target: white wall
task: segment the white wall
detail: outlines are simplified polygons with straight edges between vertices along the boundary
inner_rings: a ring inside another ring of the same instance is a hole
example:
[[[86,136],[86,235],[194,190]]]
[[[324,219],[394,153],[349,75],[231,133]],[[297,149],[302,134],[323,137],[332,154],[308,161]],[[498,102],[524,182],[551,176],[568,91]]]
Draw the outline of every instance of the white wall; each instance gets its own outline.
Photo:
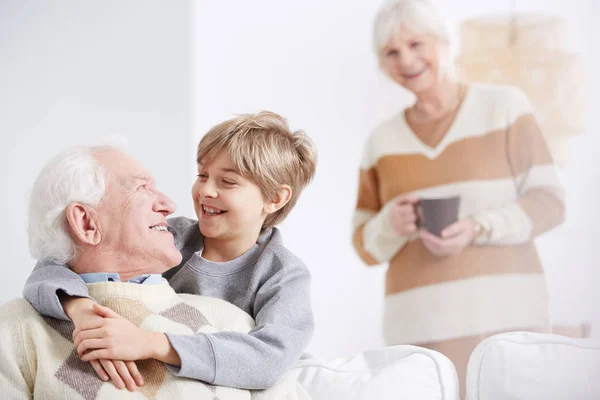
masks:
[[[315,180],[302,194],[296,207],[282,226],[285,242],[308,265],[313,277],[313,301],[318,329],[308,351],[320,356],[335,355],[381,345],[379,330],[384,268],[366,269],[350,247],[352,210],[355,202],[358,168],[362,145],[370,128],[376,123],[397,110],[407,97],[387,85],[376,69],[370,46],[370,21],[376,6],[372,1],[353,2],[352,10],[345,1],[329,1],[309,0],[298,2],[272,0],[247,2],[231,1],[195,3],[194,20],[195,77],[194,92],[194,131],[197,139],[213,124],[231,114],[269,109],[287,117],[293,128],[305,130],[316,142],[320,154]]]
[[[389,83],[378,70],[371,50],[371,23],[379,1],[331,1],[224,0],[220,2],[195,1],[193,11],[188,2],[117,0],[85,2],[51,0],[30,5],[18,0],[0,0],[0,198],[5,226],[0,241],[4,261],[0,269],[0,303],[20,295],[23,284],[33,266],[27,250],[25,226],[27,197],[32,181],[47,158],[67,146],[93,136],[118,132],[129,136],[131,150],[157,177],[160,187],[180,205],[178,214],[193,215],[189,194],[194,172],[194,148],[204,131],[231,114],[269,108],[288,117],[294,128],[303,128],[318,143],[320,160],[316,177],[283,227],[287,244],[308,264],[313,276],[313,299],[318,327],[309,351],[320,356],[342,355],[382,345],[380,328],[384,267],[366,268],[350,246],[350,221],[354,207],[360,151],[370,128],[408,103],[411,97]],[[600,146],[599,117],[591,112],[588,132],[574,140],[573,160],[564,174],[568,191],[569,223],[540,241],[552,296],[551,311],[556,320],[598,319],[594,304],[600,304],[600,293],[593,288],[600,278],[593,238],[599,234],[600,212],[596,207],[600,178],[593,151]],[[600,59],[593,52],[592,38],[598,28],[592,23],[600,18],[600,7],[595,0],[532,0],[518,3],[518,9],[540,10],[562,15],[569,21],[572,47],[585,55],[589,72],[600,70]],[[439,2],[454,25],[468,16],[509,10],[510,1],[447,0]],[[590,109],[600,103],[600,81],[590,72]]]
[[[179,204],[185,207],[191,182],[187,173],[190,130],[190,3],[184,1],[174,2],[165,8],[163,1],[108,0],[89,2],[49,0],[42,2],[26,2],[18,0],[1,0],[0,5],[0,204],[4,229],[0,235],[0,247],[3,258],[0,268],[0,304],[20,295],[24,283],[35,263],[28,255],[26,228],[26,212],[29,190],[42,165],[53,155],[68,146],[86,141],[93,137],[121,133],[128,138],[131,151],[156,177],[161,187]]]
[[[301,197],[298,205],[282,227],[287,244],[308,264],[313,277],[313,298],[318,329],[309,351],[320,356],[340,355],[382,345],[380,324],[383,293],[384,267],[366,268],[355,254],[350,243],[350,223],[356,197],[358,166],[362,146],[371,127],[407,104],[411,97],[389,83],[378,70],[371,49],[371,23],[380,1],[310,0],[299,2],[272,0],[230,0],[218,2],[201,1],[194,4],[194,132],[196,142],[210,126],[231,114],[269,109],[287,116],[293,127],[305,129],[317,142],[320,156],[316,179]],[[593,289],[592,280],[600,277],[594,264],[597,259],[588,236],[565,239],[565,234],[556,231],[546,237],[542,244],[552,296],[551,313],[556,320],[565,321],[593,318],[594,304],[600,303],[600,296]],[[598,59],[591,60],[592,43],[585,40],[592,21],[591,11],[598,13],[593,1],[580,0],[568,2],[535,0],[518,4],[518,10],[542,11],[561,14],[569,21],[573,48],[585,52],[588,62],[598,63]],[[599,176],[589,146],[600,142],[591,128],[591,134],[578,138],[576,145],[580,158],[567,173],[570,203],[574,204],[570,222],[572,232],[579,231],[577,222],[583,222],[582,194],[590,192],[590,178]],[[439,2],[456,28],[459,21],[470,16],[509,10],[510,1],[447,0]]]

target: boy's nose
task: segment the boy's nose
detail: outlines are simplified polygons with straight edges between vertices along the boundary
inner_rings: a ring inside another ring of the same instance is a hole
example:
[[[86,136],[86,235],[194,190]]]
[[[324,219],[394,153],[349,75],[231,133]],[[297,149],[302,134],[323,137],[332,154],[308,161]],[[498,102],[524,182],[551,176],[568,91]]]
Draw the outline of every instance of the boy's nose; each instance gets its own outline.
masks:
[[[201,187],[200,192],[200,196],[203,198],[213,198],[217,197],[217,193],[216,189],[212,183],[207,182]]]

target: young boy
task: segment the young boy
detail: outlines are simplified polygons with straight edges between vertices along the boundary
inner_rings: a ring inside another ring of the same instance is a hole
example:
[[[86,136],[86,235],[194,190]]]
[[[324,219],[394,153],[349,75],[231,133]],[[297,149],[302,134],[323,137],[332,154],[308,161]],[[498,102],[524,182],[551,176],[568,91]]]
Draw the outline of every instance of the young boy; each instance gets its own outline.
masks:
[[[214,126],[199,142],[197,156],[198,176],[192,188],[192,195],[198,221],[181,217],[168,220],[169,228],[183,257],[181,264],[165,273],[164,277],[177,292],[206,295],[229,301],[253,316],[257,326],[247,334],[232,332],[204,333],[193,336],[165,334],[162,343],[148,343],[148,346],[167,346],[176,356],[168,359],[170,371],[176,375],[204,381],[216,385],[248,389],[263,389],[273,386],[300,357],[312,337],[314,323],[310,300],[310,276],[305,264],[284,247],[280,231],[274,226],[284,220],[294,206],[302,190],[312,180],[316,165],[316,151],[310,139],[301,132],[291,132],[285,119],[270,111],[250,115],[242,115]],[[105,329],[110,319],[98,317],[106,313],[89,298],[85,281],[67,267],[46,260],[37,264],[26,284],[23,295],[41,314],[61,319],[71,318],[75,324],[75,342],[84,361],[103,359],[121,360],[138,358],[123,348],[123,334],[135,335],[135,328]],[[97,371],[105,380],[109,377]]]

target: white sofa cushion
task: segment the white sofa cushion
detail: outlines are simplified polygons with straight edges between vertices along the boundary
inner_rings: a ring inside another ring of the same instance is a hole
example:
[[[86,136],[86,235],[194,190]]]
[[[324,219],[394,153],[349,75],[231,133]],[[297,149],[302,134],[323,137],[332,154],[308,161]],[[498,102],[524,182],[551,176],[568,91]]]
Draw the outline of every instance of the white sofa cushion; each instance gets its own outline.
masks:
[[[548,400],[568,399],[572,400],[593,399],[600,399],[600,343],[591,339],[575,339],[557,335],[525,332],[511,332],[490,337],[481,342],[475,349],[470,358],[467,371],[467,400],[541,399]]]
[[[458,391],[456,371],[449,359],[437,352],[413,346],[393,346],[364,352],[354,356],[327,360],[319,359],[300,360],[291,371],[314,400],[398,400],[402,399],[453,400],[458,399]]]

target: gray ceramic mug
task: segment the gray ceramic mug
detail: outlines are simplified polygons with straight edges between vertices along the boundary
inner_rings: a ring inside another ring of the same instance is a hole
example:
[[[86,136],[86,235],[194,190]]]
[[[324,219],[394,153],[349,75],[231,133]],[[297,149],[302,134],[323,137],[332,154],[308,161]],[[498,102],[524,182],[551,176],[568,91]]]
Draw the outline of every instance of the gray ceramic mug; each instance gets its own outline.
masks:
[[[460,202],[460,196],[453,196],[442,198],[421,198],[415,206],[415,211],[417,215],[417,224],[420,229],[424,229],[441,238],[441,232],[447,227],[458,221]]]

